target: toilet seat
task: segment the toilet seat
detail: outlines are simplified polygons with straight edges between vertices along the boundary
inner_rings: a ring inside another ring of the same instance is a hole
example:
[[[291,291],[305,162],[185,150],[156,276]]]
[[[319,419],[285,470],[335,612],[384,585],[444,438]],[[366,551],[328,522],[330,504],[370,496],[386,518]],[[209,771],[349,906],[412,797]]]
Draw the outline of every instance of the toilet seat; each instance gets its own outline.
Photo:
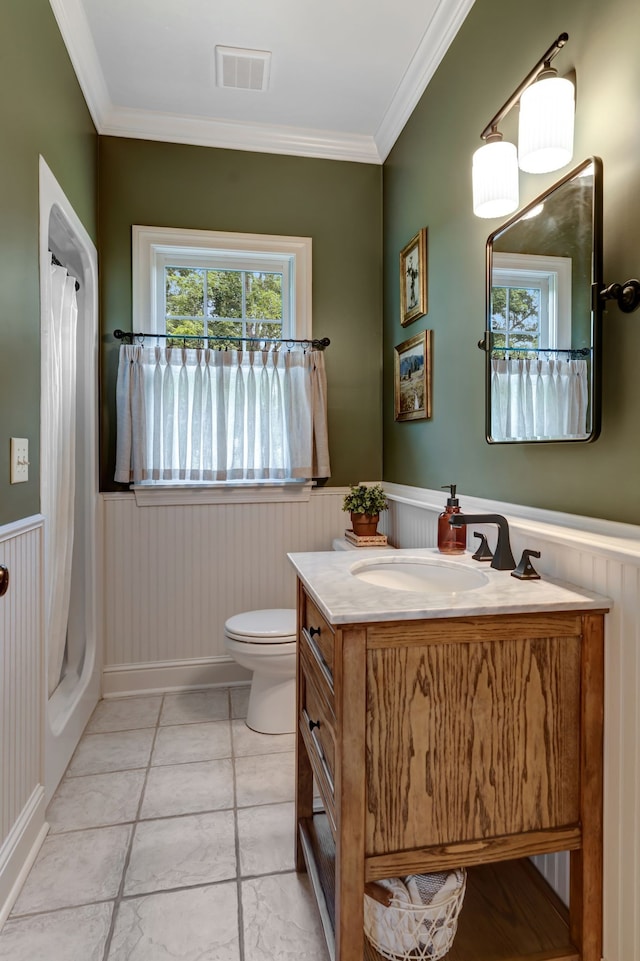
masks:
[[[225,622],[225,633],[227,637],[242,642],[250,644],[280,644],[296,641],[296,611],[291,609],[269,609],[246,612],[232,616]]]

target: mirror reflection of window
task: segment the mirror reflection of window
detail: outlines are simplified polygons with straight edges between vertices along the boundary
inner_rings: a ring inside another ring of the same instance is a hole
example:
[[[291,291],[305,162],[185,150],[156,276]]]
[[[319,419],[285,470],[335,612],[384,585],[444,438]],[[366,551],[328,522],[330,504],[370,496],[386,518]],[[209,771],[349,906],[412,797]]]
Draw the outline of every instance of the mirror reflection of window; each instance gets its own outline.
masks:
[[[566,257],[551,257],[527,254],[494,253],[491,298],[491,329],[494,335],[492,341],[494,350],[508,349],[510,357],[536,356],[537,350],[571,348],[571,259]]]
[[[602,162],[592,157],[573,170],[492,233],[487,240],[487,306],[485,347],[487,351],[486,380],[486,436],[489,443],[517,443],[594,440],[599,435],[601,415],[601,388],[599,374],[601,306],[592,294],[602,282]]]
[[[588,370],[585,360],[573,360],[571,348],[571,304],[572,260],[568,257],[519,253],[493,252],[490,322],[492,334],[492,438],[497,441],[520,441],[543,440],[560,436],[581,439],[587,437],[588,387]]]
[[[544,292],[541,286],[524,287],[508,282],[494,272],[494,284],[491,295],[491,328],[494,332],[493,345],[494,350],[501,349],[530,351],[538,349],[542,344],[541,330],[545,323],[547,313]],[[495,286],[495,280],[503,281],[503,285]]]

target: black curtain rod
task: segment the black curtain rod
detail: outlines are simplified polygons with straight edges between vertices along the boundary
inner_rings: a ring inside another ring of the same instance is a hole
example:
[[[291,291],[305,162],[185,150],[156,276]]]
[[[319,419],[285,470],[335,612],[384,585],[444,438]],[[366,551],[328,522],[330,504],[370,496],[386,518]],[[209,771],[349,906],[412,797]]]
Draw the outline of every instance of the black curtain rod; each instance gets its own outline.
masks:
[[[61,262],[52,251],[49,251],[52,259],[52,263],[56,265],[65,269],[70,276],[74,276],[66,265]],[[76,277],[75,282],[75,287],[76,293],[80,288],[80,284]]]
[[[330,338],[314,339],[268,338],[257,335],[239,336],[230,336],[187,335],[167,333],[159,333],[127,332],[118,329],[114,331],[114,338],[132,343],[135,339],[156,338],[180,340],[185,342],[191,340],[224,341],[274,343],[282,343],[288,345],[300,344],[309,347],[322,350],[330,345]]]
[[[584,347],[582,348],[535,348],[522,346],[518,347],[493,346],[491,349],[492,352],[517,352],[540,353],[544,352],[557,353],[570,353],[585,356],[590,354],[592,349]]]

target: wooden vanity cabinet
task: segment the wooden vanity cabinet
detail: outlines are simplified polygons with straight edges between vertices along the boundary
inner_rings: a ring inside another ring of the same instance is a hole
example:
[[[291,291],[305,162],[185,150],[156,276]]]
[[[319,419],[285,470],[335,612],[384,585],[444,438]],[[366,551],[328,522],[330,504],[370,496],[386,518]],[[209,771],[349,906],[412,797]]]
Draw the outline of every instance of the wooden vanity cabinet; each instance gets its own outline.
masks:
[[[298,718],[296,764],[297,871],[308,870],[319,905],[330,953],[336,961],[360,961],[379,957],[363,937],[363,893],[366,882],[391,876],[468,867],[467,892],[449,961],[600,961],[602,952],[602,826],[603,612],[563,612],[330,625],[299,581],[298,590]],[[530,855],[570,850],[570,905],[567,909],[530,863]],[[323,804],[314,804],[314,780]]]

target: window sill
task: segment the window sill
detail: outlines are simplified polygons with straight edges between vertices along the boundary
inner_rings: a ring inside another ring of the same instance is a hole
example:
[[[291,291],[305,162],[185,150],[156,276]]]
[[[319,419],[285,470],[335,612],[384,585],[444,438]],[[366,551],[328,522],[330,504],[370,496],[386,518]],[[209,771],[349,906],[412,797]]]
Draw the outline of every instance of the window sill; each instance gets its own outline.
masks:
[[[198,485],[159,484],[147,485],[131,485],[131,490],[135,496],[137,506],[212,505],[221,504],[282,502],[308,502],[313,485],[309,480],[305,482],[271,483],[252,484],[248,483],[233,483]]]

